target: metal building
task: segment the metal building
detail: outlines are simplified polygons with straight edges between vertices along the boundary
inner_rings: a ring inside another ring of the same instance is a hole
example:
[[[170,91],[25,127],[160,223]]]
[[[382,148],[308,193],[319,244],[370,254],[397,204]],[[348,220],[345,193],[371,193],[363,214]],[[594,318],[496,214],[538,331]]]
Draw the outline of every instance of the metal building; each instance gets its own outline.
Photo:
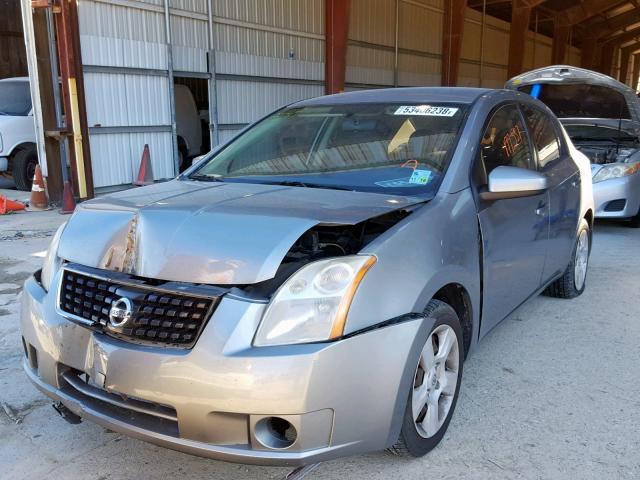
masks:
[[[48,145],[53,137],[68,142],[71,161],[71,179],[80,198],[92,197],[94,187],[98,189],[131,184],[137,173],[144,144],[149,144],[155,180],[176,176],[184,141],[177,136],[175,89],[185,85],[193,95],[203,123],[204,150],[234,136],[242,127],[284,104],[334,91],[392,86],[451,85],[499,87],[514,73],[553,63],[585,64],[580,48],[584,43],[571,36],[574,28],[549,32],[549,8],[558,3],[555,15],[563,21],[583,21],[596,15],[584,6],[594,9],[602,0],[573,1],[518,0],[513,2],[472,0],[23,0],[25,35],[32,77],[41,77],[47,66],[40,64],[43,54],[36,55],[38,31],[59,44],[50,46],[54,78],[59,67],[62,78],[62,99],[58,103],[57,119],[70,118],[69,126],[53,128],[41,119],[40,163],[58,150]],[[36,94],[47,97],[47,82],[40,79]],[[511,23],[505,19],[500,4],[510,4]],[[39,99],[46,118],[48,97]],[[610,0],[612,7],[630,2]],[[83,150],[82,162],[72,152]],[[73,85],[64,81],[67,75],[75,81]],[[55,176],[55,168],[49,168],[49,176]],[[46,10],[46,19],[38,10]]]

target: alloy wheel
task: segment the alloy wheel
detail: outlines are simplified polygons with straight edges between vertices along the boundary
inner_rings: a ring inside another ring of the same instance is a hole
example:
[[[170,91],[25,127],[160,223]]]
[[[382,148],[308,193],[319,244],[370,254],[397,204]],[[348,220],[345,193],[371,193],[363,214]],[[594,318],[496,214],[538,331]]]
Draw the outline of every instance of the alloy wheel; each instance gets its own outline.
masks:
[[[412,404],[412,413],[417,432],[424,438],[429,438],[435,435],[443,425],[450,411],[455,395],[458,379],[459,367],[459,343],[455,332],[449,325],[439,325],[430,335],[423,348],[415,376],[411,400]]]
[[[576,250],[574,264],[574,282],[576,290],[581,290],[584,285],[586,277],[589,257],[589,239],[587,230],[582,230],[579,235]]]

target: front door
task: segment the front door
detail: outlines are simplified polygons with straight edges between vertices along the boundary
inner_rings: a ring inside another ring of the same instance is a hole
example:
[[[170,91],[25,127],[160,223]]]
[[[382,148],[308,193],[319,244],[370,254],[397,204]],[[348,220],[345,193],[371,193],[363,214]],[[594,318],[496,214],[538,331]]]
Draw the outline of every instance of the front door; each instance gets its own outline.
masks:
[[[546,256],[545,249],[549,231],[549,194],[546,192],[526,197],[488,201],[480,200],[478,216],[482,235],[483,261],[483,312],[480,335],[485,334],[535,292],[539,289]],[[481,176],[475,175],[477,187],[483,188],[482,182],[496,167],[504,165],[536,170],[536,163],[519,108],[514,104],[507,104],[495,111],[487,125],[482,141],[479,165]]]

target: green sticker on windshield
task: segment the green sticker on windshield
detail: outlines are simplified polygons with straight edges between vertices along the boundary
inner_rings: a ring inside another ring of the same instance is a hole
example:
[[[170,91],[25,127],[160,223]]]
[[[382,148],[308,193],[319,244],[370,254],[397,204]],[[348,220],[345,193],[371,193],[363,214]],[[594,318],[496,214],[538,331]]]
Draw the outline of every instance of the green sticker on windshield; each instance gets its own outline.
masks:
[[[427,170],[415,169],[409,180],[410,183],[415,184],[421,185],[425,185],[429,182],[431,175],[431,171]]]

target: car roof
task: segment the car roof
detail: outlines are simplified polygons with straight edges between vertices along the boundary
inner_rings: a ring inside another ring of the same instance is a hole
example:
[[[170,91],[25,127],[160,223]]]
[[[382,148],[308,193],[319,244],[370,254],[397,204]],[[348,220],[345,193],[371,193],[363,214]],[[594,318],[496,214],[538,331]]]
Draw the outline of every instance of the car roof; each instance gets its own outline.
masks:
[[[420,102],[457,103],[470,104],[482,95],[492,91],[491,89],[458,87],[403,87],[401,88],[390,88],[362,90],[318,97],[298,102],[292,106],[310,106],[333,105],[363,103],[415,103]]]

